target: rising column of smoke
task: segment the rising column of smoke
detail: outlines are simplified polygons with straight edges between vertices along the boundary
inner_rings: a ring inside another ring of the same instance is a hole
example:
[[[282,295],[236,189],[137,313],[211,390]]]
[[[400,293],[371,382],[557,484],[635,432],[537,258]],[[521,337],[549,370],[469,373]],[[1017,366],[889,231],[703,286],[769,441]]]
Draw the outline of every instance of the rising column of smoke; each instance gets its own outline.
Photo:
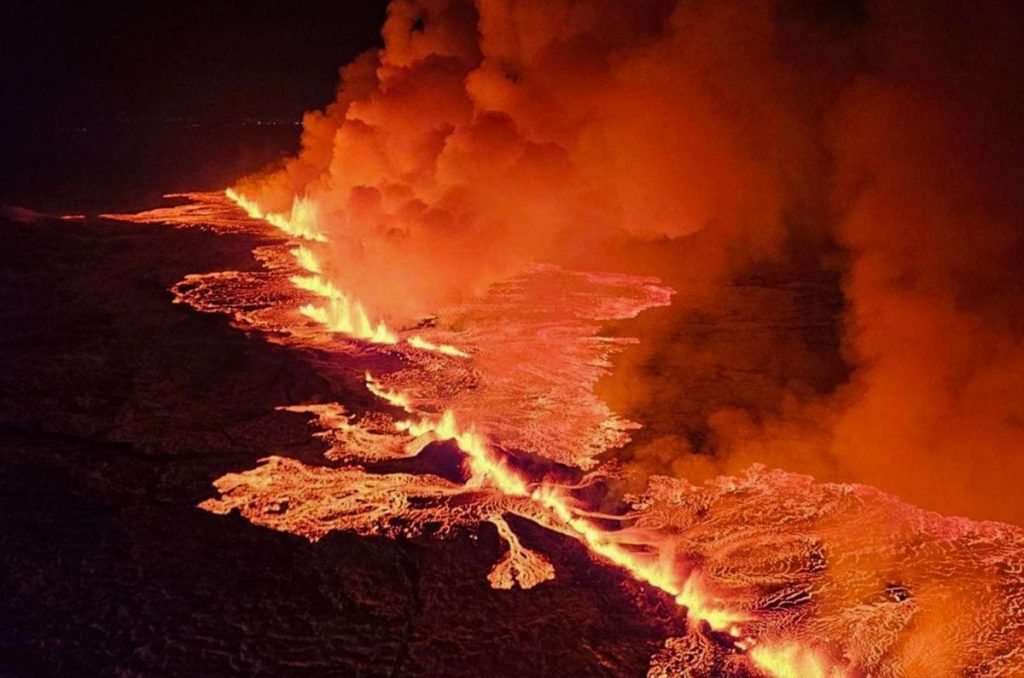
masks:
[[[707,416],[718,445],[701,458],[705,472],[736,471],[757,460],[834,479],[867,481],[937,509],[1024,521],[1024,509],[1011,497],[1024,448],[1021,307],[1021,10],[1012,3],[886,1],[832,5],[787,1],[639,1],[395,0],[384,28],[385,48],[346,66],[336,102],[305,119],[302,152],[275,173],[241,181],[237,188],[269,210],[285,210],[296,195],[311,197],[331,241],[326,274],[380,315],[407,322],[474,293],[535,259],[566,261],[603,268],[657,268],[684,294],[700,292],[713,300],[736,272],[760,261],[791,261],[794,249],[806,244],[828,256],[838,244],[846,301],[844,355],[854,370],[849,384],[823,396],[794,383],[789,365],[817,360],[830,346],[773,344],[769,356],[780,364],[772,387]],[[626,369],[619,394],[645,415],[671,418],[677,375]],[[671,331],[653,322],[644,339],[658,350],[684,351],[725,365],[744,361],[729,344],[674,348]],[[674,439],[640,460],[646,470],[693,472],[692,455]]]
[[[533,2],[395,1],[384,29],[385,48],[346,67],[337,100],[323,112],[306,115],[302,152],[274,174],[244,180],[236,188],[268,210],[284,212],[295,195],[312,197],[332,243],[332,275],[375,313],[407,320],[479,291],[532,260],[592,256],[597,249],[614,264],[624,236],[677,237],[713,226],[705,255],[694,259],[709,276],[730,262],[773,253],[783,238],[783,196],[795,186],[803,164],[814,153],[802,123],[804,112],[779,93],[798,89],[804,80],[783,69],[774,52],[772,6],[770,2],[678,3],[659,0],[625,3],[610,0]]]

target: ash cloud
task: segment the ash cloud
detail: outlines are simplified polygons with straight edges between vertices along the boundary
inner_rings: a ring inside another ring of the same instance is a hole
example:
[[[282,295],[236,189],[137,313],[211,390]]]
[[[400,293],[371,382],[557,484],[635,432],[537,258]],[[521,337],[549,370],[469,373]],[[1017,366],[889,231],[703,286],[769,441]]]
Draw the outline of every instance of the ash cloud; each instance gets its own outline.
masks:
[[[674,308],[636,321],[643,347],[627,355],[602,391],[615,407],[654,426],[630,451],[634,471],[682,474],[695,479],[762,462],[832,480],[867,482],[933,509],[1024,522],[1024,505],[1014,499],[1024,467],[1024,283],[1022,92],[1024,17],[1015,3],[894,0],[860,3],[551,0],[544,2],[395,0],[383,30],[386,46],[345,66],[336,102],[305,117],[302,152],[274,171],[240,181],[237,188],[269,210],[286,211],[296,195],[312,198],[331,241],[330,276],[379,315],[407,322],[472,295],[535,260],[660,274],[681,292]],[[730,391],[712,378],[722,366],[745,373]],[[727,330],[700,333],[691,319],[701,316]],[[706,382],[691,378],[705,366]]]

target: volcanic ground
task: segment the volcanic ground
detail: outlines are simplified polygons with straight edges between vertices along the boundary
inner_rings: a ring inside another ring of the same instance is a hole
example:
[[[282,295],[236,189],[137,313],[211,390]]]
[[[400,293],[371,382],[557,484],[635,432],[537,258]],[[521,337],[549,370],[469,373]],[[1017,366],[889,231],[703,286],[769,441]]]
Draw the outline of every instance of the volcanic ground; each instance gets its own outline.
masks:
[[[11,675],[171,674],[518,675],[807,675],[1014,675],[1020,668],[1023,533],[1012,526],[941,517],[864,486],[817,483],[810,477],[757,467],[698,486],[680,478],[654,477],[644,490],[609,503],[608,481],[617,478],[615,453],[637,429],[593,394],[614,353],[629,346],[629,318],[668,303],[671,294],[654,279],[577,273],[542,266],[453,311],[456,322],[426,323],[373,346],[325,331],[296,309],[306,282],[289,274],[294,243],[211,193],[162,212],[108,219],[57,219],[18,209],[6,212],[2,294],[0,584],[3,588],[0,669]],[[752,309],[770,307],[775,335],[828,344],[836,307],[828,282],[794,284],[784,275],[748,279],[731,302],[696,314],[673,331],[697,345],[757,329]],[[688,379],[722,384],[705,398],[710,409],[766,387],[778,365],[758,362],[755,340],[749,365],[718,366],[695,359]],[[825,389],[843,365],[825,360],[807,367],[807,387]],[[439,414],[449,407],[470,415],[489,435],[461,431]],[[465,347],[445,355],[413,346],[412,333]],[[700,393],[684,409],[699,423]],[[696,423],[680,434],[700,438]]]

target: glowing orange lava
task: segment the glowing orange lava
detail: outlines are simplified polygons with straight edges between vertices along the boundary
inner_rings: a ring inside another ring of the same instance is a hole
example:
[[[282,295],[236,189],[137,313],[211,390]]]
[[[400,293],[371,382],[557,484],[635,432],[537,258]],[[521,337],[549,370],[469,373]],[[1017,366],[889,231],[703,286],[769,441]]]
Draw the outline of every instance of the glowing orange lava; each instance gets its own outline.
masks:
[[[471,428],[463,430],[459,427],[454,414],[450,410],[435,418],[424,416],[415,421],[398,422],[397,427],[417,437],[430,433],[438,440],[452,440],[467,456],[471,473],[469,484],[490,485],[507,495],[527,497],[547,510],[563,527],[562,531],[580,540],[595,554],[626,570],[639,580],[650,584],[672,595],[677,603],[686,607],[692,620],[706,622],[715,630],[729,630],[732,635],[739,635],[738,623],[744,620],[743,614],[725,609],[720,601],[713,601],[701,590],[696,572],[681,578],[671,565],[645,562],[618,543],[613,532],[603,530],[578,514],[576,505],[560,488],[540,482],[534,483],[508,465],[499,453],[487,443],[485,437]],[[408,398],[396,397],[401,402],[408,402]]]
[[[409,345],[422,350],[436,352],[455,357],[469,358],[470,354],[455,347],[447,344],[436,344],[424,339],[417,335],[413,335],[407,339]]]
[[[1024,637],[1024,531],[1005,525],[945,517],[919,510],[866,486],[819,483],[808,477],[753,466],[743,477],[724,476],[699,486],[678,478],[652,477],[642,495],[620,497],[622,510],[600,511],[585,490],[598,479],[616,477],[617,469],[596,457],[622,443],[630,427],[592,398],[593,383],[608,370],[608,355],[627,340],[597,336],[601,319],[625,317],[669,301],[671,295],[651,279],[578,274],[540,267],[457,309],[457,322],[446,325],[441,314],[412,333],[388,330],[387,341],[349,342],[321,332],[313,339],[294,308],[307,295],[319,301],[308,309],[322,328],[340,324],[341,307],[332,320],[328,304],[346,302],[351,337],[378,329],[331,280],[314,240],[298,245],[290,238],[256,252],[265,270],[191,275],[174,289],[178,299],[199,309],[227,312],[245,327],[263,329],[364,374],[365,388],[389,407],[351,411],[343,403],[289,404],[282,408],[311,417],[334,465],[313,465],[281,456],[269,456],[253,469],[223,476],[214,483],[220,495],[200,505],[216,514],[238,510],[250,522],[317,540],[332,530],[397,537],[444,536],[493,524],[505,549],[486,579],[496,588],[535,588],[556,577],[554,560],[523,545],[509,516],[527,520],[581,543],[592,556],[665,593],[687,612],[690,632],[667,639],[651,663],[650,676],[737,675],[832,678],[848,675],[1021,675],[1017,639]],[[413,459],[434,442],[446,442],[464,457],[462,473],[456,480],[427,472],[372,471],[371,463]],[[255,230],[223,196],[203,196],[210,222],[235,233]],[[188,205],[128,219],[197,224],[202,206]],[[547,462],[573,469],[570,477]],[[545,461],[523,464],[525,454]]]
[[[290,250],[291,253],[300,267],[313,274],[321,274],[321,269],[320,264],[311,250],[303,246],[299,246]]]
[[[573,503],[559,488],[533,483],[510,467],[486,441],[485,436],[473,429],[460,429],[452,411],[447,410],[438,417],[421,416],[418,420],[398,421],[396,427],[417,438],[428,434],[438,440],[453,440],[467,457],[471,473],[468,485],[489,484],[504,494],[529,498],[548,511],[564,525],[564,531],[585,543],[592,552],[646,582],[672,595],[678,604],[685,606],[693,619],[707,622],[715,630],[728,630],[734,635],[739,635],[737,623],[743,621],[743,615],[726,609],[719,601],[711,601],[702,590],[695,572],[682,577],[669,565],[644,562],[617,543],[612,533],[602,530],[577,514]],[[363,307],[319,274],[321,267],[311,250],[304,247],[291,250],[297,261],[312,274],[291,276],[290,280],[296,287],[326,299],[329,306],[303,305],[299,312],[332,330],[376,343],[395,344],[399,338],[381,322],[373,327]],[[224,193],[251,217],[264,219],[287,234],[323,242],[327,239],[316,229],[316,206],[309,201],[296,197],[290,218],[261,212],[259,206],[229,188]],[[404,394],[383,389],[367,372],[367,388],[390,404],[413,413],[410,398]],[[415,335],[406,340],[411,347],[456,357],[469,358],[469,354],[447,344],[435,344]]]
[[[398,341],[397,335],[389,329],[383,320],[373,323],[362,304],[339,289],[332,283],[321,276],[322,266],[311,249],[301,246],[290,250],[299,265],[311,274],[291,276],[290,280],[296,287],[326,299],[326,305],[305,304],[298,309],[301,314],[331,331],[343,334],[374,343],[393,344]],[[291,236],[322,243],[328,239],[318,230],[317,206],[313,201],[298,197],[294,200],[290,216],[265,212],[255,203],[228,187],[224,195],[239,206],[253,219],[261,219]]]

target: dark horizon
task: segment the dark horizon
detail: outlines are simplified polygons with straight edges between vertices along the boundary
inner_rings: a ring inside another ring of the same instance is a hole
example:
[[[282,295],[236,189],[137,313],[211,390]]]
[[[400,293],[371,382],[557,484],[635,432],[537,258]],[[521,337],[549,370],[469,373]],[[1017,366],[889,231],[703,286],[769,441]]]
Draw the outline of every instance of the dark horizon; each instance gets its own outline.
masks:
[[[4,135],[0,202],[48,211],[137,207],[168,190],[211,189],[297,148],[302,113],[327,105],[334,95],[339,67],[361,52],[381,45],[380,32],[387,3],[381,0],[355,4],[305,0],[285,4],[266,1],[219,0],[212,2],[127,4],[106,2],[84,4],[61,0],[12,3],[4,7],[4,53],[0,70],[6,101],[0,113]],[[103,199],[92,195],[101,185],[108,195]]]

